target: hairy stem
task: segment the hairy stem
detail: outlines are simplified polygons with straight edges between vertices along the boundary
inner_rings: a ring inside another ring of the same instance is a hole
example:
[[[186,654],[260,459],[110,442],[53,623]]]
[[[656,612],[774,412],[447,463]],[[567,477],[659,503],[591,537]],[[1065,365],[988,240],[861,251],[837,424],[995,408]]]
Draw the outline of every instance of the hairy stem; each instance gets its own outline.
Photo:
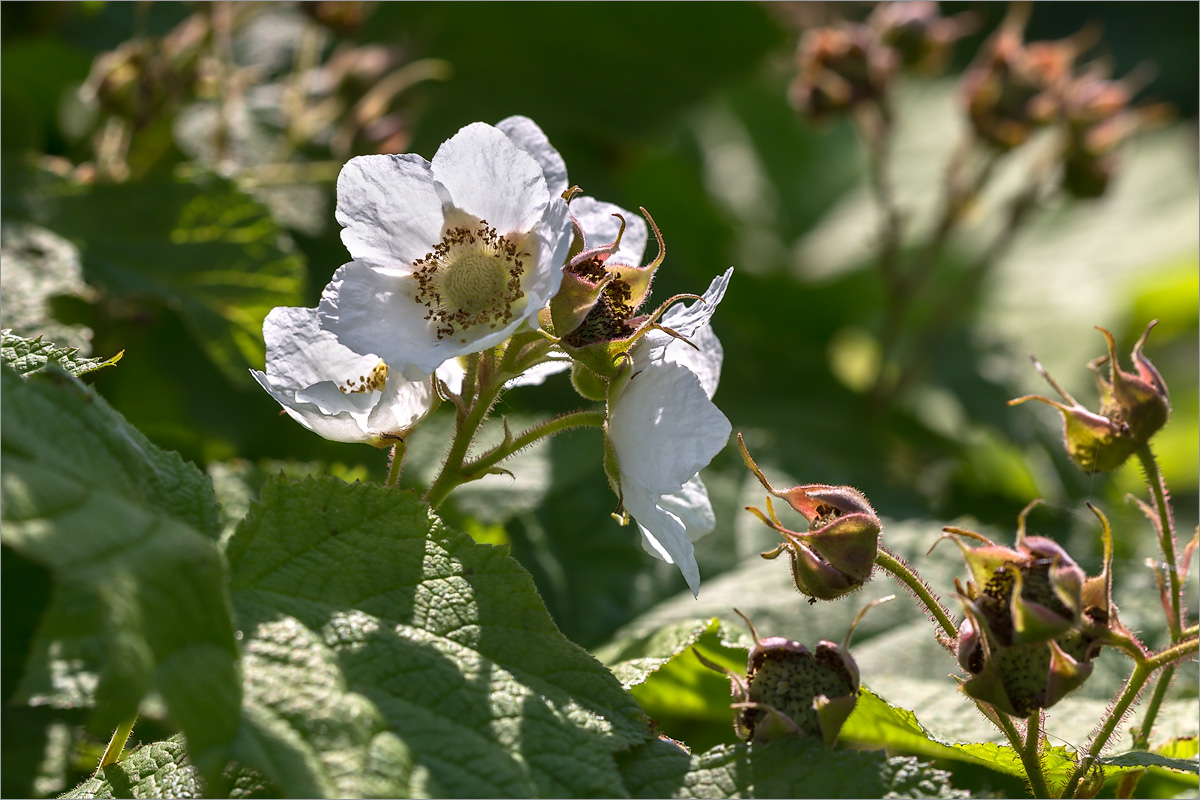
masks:
[[[1027,723],[1025,742],[1018,750],[1022,763],[1025,768],[1031,791],[1034,797],[1041,798],[1050,798],[1049,790],[1044,778],[1040,756],[1041,732],[1041,723],[1042,715],[1040,711],[1029,716]]]
[[[1176,562],[1176,546],[1173,519],[1167,501],[1167,494],[1157,462],[1147,442],[1143,443],[1137,451],[1159,518],[1160,545],[1167,565],[1171,612],[1168,620],[1172,643],[1180,641],[1182,620],[1181,613],[1181,590]]]
[[[596,410],[581,410],[563,415],[534,426],[505,442],[492,448],[474,460],[462,465],[461,471],[465,482],[480,477],[489,469],[510,456],[539,440],[573,428],[602,426],[605,418],[604,412]]]
[[[468,375],[477,385],[475,396],[461,407],[456,417],[457,428],[449,451],[438,475],[425,495],[425,500],[434,509],[438,508],[453,489],[463,482],[463,462],[478,431],[503,389],[503,380],[494,380],[495,353],[490,350],[477,358],[473,354],[468,366]],[[468,384],[464,382],[464,395]]]
[[[875,563],[891,574],[908,588],[925,607],[932,618],[941,626],[942,630],[952,642],[957,636],[957,630],[949,613],[941,604],[939,600],[925,584],[904,562],[880,545],[877,552]]]
[[[125,746],[131,734],[137,719],[136,712],[132,717],[118,725],[111,737],[97,768],[97,774],[110,764],[118,762],[123,752]]]
[[[385,483],[386,486],[395,486],[399,483],[406,446],[405,440],[400,439],[392,446],[389,458],[389,464],[387,477]]]

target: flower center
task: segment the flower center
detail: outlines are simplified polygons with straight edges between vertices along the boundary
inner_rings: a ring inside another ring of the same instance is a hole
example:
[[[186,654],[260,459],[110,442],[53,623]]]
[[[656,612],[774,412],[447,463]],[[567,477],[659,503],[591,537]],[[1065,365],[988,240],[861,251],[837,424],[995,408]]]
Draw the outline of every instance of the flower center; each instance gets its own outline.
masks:
[[[338,387],[340,392],[344,394],[359,394],[371,391],[383,391],[386,385],[388,368],[385,362],[380,361],[367,375],[349,378],[343,384]]]
[[[482,221],[473,227],[461,226],[446,229],[442,240],[423,258],[413,263],[417,284],[416,301],[428,309],[425,319],[435,321],[438,340],[480,325],[493,329],[510,321],[514,314],[514,305],[525,296],[520,282],[529,253],[519,249],[517,244]],[[465,335],[459,341],[466,343]]]

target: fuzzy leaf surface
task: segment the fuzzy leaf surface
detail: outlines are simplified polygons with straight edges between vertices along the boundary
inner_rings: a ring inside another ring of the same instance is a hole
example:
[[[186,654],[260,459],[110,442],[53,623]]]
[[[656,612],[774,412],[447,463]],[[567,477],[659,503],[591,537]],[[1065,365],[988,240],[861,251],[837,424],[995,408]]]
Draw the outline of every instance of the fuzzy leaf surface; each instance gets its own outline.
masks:
[[[82,357],[78,355],[78,347],[59,347],[43,340],[41,336],[31,339],[22,337],[9,330],[3,330],[0,342],[0,362],[22,375],[42,370],[50,362],[56,362],[66,371],[76,376],[80,376],[117,363],[123,355],[123,351],[108,359]]]
[[[888,757],[879,752],[833,751],[812,738],[791,737],[764,744],[721,745],[701,755],[690,755],[671,744],[655,740],[624,755],[621,763],[631,797],[713,798],[892,797],[898,798],[969,797],[949,784],[949,773],[920,764],[914,757]]]
[[[194,798],[207,796],[246,799],[278,796],[259,775],[234,765],[223,772],[217,782],[214,790],[210,792],[189,759],[183,736],[177,735],[167,740],[146,745],[125,754],[120,761],[106,767],[97,774],[61,797],[68,799],[143,798]]]
[[[624,796],[614,754],[646,740],[649,728],[636,704],[602,665],[560,634],[538,597],[528,573],[501,548],[482,545],[446,528],[413,493],[326,477],[291,483],[279,480],[266,484],[259,500],[228,545],[236,614],[243,633],[246,715],[234,758],[260,770],[288,795],[400,795],[413,792],[451,796]]]
[[[220,529],[210,480],[176,454],[160,451],[79,380],[54,367],[23,380],[6,367],[2,371],[3,426],[0,438],[3,543],[51,574],[51,598],[37,625],[16,699],[31,705],[94,706],[92,730],[106,732],[137,712],[141,699],[152,689],[160,693],[173,720],[188,736],[195,763],[207,776],[219,773],[236,730],[240,697],[236,673],[237,654],[223,562],[213,540]]]

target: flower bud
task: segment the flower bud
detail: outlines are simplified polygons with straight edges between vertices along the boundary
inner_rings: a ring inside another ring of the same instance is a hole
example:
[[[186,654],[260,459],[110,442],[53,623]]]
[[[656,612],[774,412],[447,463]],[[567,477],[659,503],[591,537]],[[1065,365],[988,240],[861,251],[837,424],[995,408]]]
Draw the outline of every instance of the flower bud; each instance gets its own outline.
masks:
[[[774,559],[785,551],[789,554],[794,581],[799,591],[815,599],[832,600],[860,587],[870,578],[878,548],[881,523],[865,496],[857,490],[847,486],[805,485],[783,490],[774,489],[750,456],[740,433],[738,439],[744,461],[770,494],[784,499],[809,522],[808,532],[797,532],[786,529],[775,515],[770,498],[767,498],[767,515],[752,507],[747,508],[769,526],[780,532],[785,540],[783,544],[762,554],[764,558]]]
[[[789,95],[794,108],[815,118],[846,111],[862,103],[878,100],[885,94],[898,60],[895,51],[883,44],[874,30],[864,25],[846,25],[841,27],[810,29],[801,39],[797,55],[799,73],[791,85]]]
[[[1111,535],[1102,514],[1107,554],[1104,576],[1090,580],[1058,544],[1047,538],[1025,535],[1026,517],[1039,500],[1026,507],[1019,517],[1016,549],[999,546],[977,533],[946,527],[947,534],[979,540],[984,546],[968,548],[957,538],[972,576],[966,588],[958,587],[967,615],[959,628],[956,654],[960,666],[972,676],[960,686],[969,697],[991,704],[1004,713],[1022,717],[1051,706],[1086,680],[1093,670],[1092,660],[1113,631],[1124,632],[1116,627],[1108,565],[1111,558]]]
[[[856,705],[860,681],[859,669],[848,652],[849,639],[859,621],[869,609],[895,597],[889,596],[870,603],[859,612],[841,644],[821,640],[813,651],[797,642],[781,637],[760,639],[753,625],[747,617],[735,609],[749,627],[755,643],[749,654],[746,676],[739,675],[693,651],[705,666],[727,675],[730,679],[735,711],[734,728],[740,739],[763,743],[788,736],[815,736],[830,746],[835,742],[842,726]]]
[[[903,65],[928,75],[934,75],[943,72],[950,57],[954,42],[975,30],[977,23],[974,15],[968,12],[948,18],[940,16],[937,3],[930,0],[908,0],[904,2],[891,2],[878,4],[867,23],[878,33],[881,42],[896,51]]]
[[[1155,321],[1151,321],[1131,352],[1136,374],[1121,371],[1115,353],[1115,341],[1109,331],[1099,327],[1107,342],[1109,354],[1093,361],[1087,366],[1096,373],[1101,403],[1099,413],[1090,412],[1061,388],[1034,357],[1033,365],[1067,403],[1061,403],[1043,396],[1028,395],[1008,401],[1011,406],[1030,400],[1038,400],[1058,408],[1063,413],[1065,446],[1072,460],[1088,473],[1112,471],[1118,467],[1166,423],[1170,412],[1169,394],[1163,378],[1142,351]],[[1110,366],[1107,380],[1100,370],[1106,361]]]
[[[995,35],[983,46],[977,59],[963,78],[963,93],[970,122],[979,138],[1002,150],[1009,150],[1024,143],[1036,127],[1043,125],[1058,117],[1061,109],[1061,96],[1074,61],[1083,48],[1087,34],[1082,33],[1071,39],[1054,42],[1024,43],[1023,38],[1029,7],[1016,4]]]

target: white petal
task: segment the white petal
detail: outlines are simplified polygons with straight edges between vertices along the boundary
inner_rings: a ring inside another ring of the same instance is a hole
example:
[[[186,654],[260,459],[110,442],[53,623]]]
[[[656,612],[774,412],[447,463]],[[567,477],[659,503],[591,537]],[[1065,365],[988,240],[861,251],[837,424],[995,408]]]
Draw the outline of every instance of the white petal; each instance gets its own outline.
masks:
[[[327,439],[350,443],[372,442],[377,438],[368,433],[353,415],[347,412],[330,415],[324,413],[315,405],[298,401],[295,391],[275,385],[270,377],[259,371],[251,370],[253,376],[266,391],[283,406],[288,415],[306,428]]]
[[[368,420],[367,427],[372,431],[397,435],[403,435],[432,410],[436,398],[431,381],[428,377],[415,381],[407,381],[400,374],[388,376],[385,386]]]
[[[339,268],[325,289],[318,310],[321,326],[335,335],[343,345],[357,352],[378,354],[392,370],[400,371],[408,380],[417,380],[432,373],[451,353],[445,353],[436,337],[436,330],[423,319],[425,309],[407,293],[415,283],[414,279],[384,274],[357,260]]]
[[[570,202],[570,209],[577,219],[587,238],[587,246],[591,248],[609,244],[615,239],[622,223],[612,214],[620,214],[625,220],[626,228],[617,251],[609,260],[609,264],[622,264],[641,267],[648,239],[648,230],[645,221],[637,214],[624,209],[616,205],[581,195]]]
[[[448,192],[455,207],[487,222],[501,234],[528,233],[542,216],[550,199],[542,168],[536,161],[499,130],[483,123],[471,123],[440,146],[432,161],[433,176]]]
[[[680,364],[696,375],[709,398],[713,397],[719,385],[720,375],[723,358],[723,347],[710,326],[706,325],[696,330],[690,335],[689,340],[695,347],[674,339],[661,349],[661,359],[666,362]],[[635,352],[635,364],[639,354]]]
[[[521,149],[530,155],[541,166],[546,180],[548,192],[551,197],[560,197],[569,186],[566,165],[558,151],[552,147],[543,131],[529,118],[522,116],[511,116],[498,123],[496,127],[504,133]]]
[[[457,359],[448,359],[436,369],[436,373],[437,377],[446,384],[447,388],[455,394],[461,394],[463,384],[465,377],[465,369]]]
[[[679,518],[686,528],[687,538],[693,542],[714,530],[716,525],[715,516],[706,488],[699,475],[685,483],[681,491],[664,496],[659,499],[660,507]]]
[[[700,577],[692,543],[688,538],[684,525],[678,517],[659,506],[655,494],[636,484],[626,486],[623,481],[623,493],[624,507],[637,522],[643,537],[643,547],[652,555],[668,563],[676,564],[685,578],[694,595],[698,594]]]
[[[730,422],[706,395],[697,377],[680,365],[661,362],[652,364],[633,377],[610,409],[609,436],[615,450],[623,487],[628,479],[660,495],[676,493],[725,446],[731,430]]]
[[[693,301],[689,306],[681,303],[675,305],[666,312],[660,321],[664,325],[687,337],[703,326],[708,324],[723,298],[733,271],[732,267],[723,274],[714,278],[710,285],[703,295],[703,301]]]
[[[342,240],[352,258],[397,275],[410,273],[412,263],[427,254],[441,239],[444,220],[443,205],[436,192],[430,164],[416,154],[359,156],[352,159],[343,167],[338,179],[336,219],[343,227]]]
[[[732,268],[713,280],[704,296],[704,302],[695,301],[689,307],[678,303],[664,314],[662,324],[686,337],[695,347],[657,330],[651,330],[636,344],[633,355],[636,364],[662,361],[681,364],[696,374],[711,400],[718,386],[723,356],[723,348],[708,323],[722,299],[732,273]]]
[[[321,329],[317,309],[310,308],[278,307],[271,310],[264,321],[263,329],[266,346],[266,370],[274,385],[298,390],[323,381],[343,382],[348,378],[366,374],[377,365],[380,359],[367,350],[361,355],[342,345],[332,333]]]
[[[537,243],[537,260],[522,279],[522,286],[527,296],[527,305],[520,317],[529,320],[532,326],[536,328],[536,315],[559,290],[562,279],[562,266],[566,259],[571,243],[571,227],[567,205],[560,197],[550,202],[534,233]]]
[[[561,358],[539,363],[528,369],[520,375],[506,382],[504,388],[509,389],[520,387],[541,385],[548,376],[568,370],[573,362],[568,358]]]

